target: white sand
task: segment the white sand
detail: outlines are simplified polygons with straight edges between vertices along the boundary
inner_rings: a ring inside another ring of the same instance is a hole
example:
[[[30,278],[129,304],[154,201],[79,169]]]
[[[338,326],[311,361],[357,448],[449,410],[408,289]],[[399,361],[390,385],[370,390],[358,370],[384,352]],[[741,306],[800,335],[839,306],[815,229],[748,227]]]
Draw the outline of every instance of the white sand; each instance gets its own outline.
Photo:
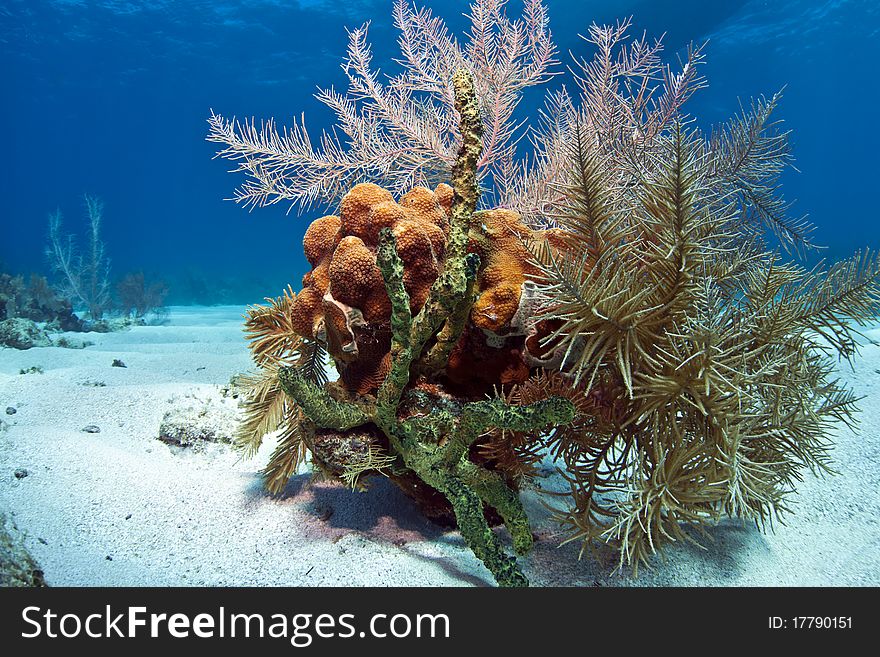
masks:
[[[307,473],[294,478],[283,497],[271,498],[263,490],[257,473],[269,456],[271,440],[253,460],[243,461],[228,447],[218,446],[199,452],[174,450],[155,438],[169,399],[190,394],[213,398],[232,375],[251,366],[241,330],[241,307],[173,307],[168,326],[138,327],[123,333],[85,335],[96,344],[83,350],[40,348],[23,351],[0,349],[0,418],[10,426],[0,433],[0,508],[10,510],[51,585],[489,585],[492,579],[455,532],[446,532],[423,519],[408,498],[383,480],[364,494],[325,484],[309,486]],[[715,529],[706,550],[686,545],[676,546],[637,579],[615,573],[616,554],[605,548],[579,561],[577,544],[561,548],[535,495],[525,495],[540,539],[533,554],[520,562],[535,585],[879,585],[880,575],[880,345],[867,344],[854,370],[841,367],[841,375],[863,396],[862,430],[857,435],[841,427],[834,456],[840,475],[822,480],[807,475],[794,502],[795,514],[768,536],[749,525],[728,521]],[[41,365],[44,374],[19,374],[20,369]],[[101,433],[83,433],[82,427],[98,424]],[[30,474],[18,480],[13,472],[23,467]],[[124,361],[126,368],[110,367],[115,357]],[[18,409],[14,416],[3,413],[8,405]],[[868,333],[880,342],[880,329]]]

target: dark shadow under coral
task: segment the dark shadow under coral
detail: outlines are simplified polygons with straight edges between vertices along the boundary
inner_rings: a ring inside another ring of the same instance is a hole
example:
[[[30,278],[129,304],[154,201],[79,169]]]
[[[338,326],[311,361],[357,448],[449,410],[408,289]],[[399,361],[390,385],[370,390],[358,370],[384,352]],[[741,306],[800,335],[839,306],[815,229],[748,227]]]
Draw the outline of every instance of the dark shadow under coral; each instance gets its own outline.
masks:
[[[293,476],[280,495],[273,496],[265,490],[260,479],[255,478],[248,490],[252,500],[269,497],[292,502],[304,516],[307,531],[335,536],[351,532],[358,532],[369,538],[398,545],[417,540],[430,541],[440,539],[445,529],[423,516],[414,502],[404,494],[393,483],[382,477],[371,477],[367,490],[361,492],[352,490],[341,484],[326,482],[313,482],[309,474]]]

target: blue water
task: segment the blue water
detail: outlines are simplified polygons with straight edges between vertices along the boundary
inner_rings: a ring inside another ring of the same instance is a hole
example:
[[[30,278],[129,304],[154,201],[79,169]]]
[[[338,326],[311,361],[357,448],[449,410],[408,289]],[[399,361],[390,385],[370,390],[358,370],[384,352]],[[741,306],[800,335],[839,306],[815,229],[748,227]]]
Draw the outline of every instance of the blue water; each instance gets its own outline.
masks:
[[[345,85],[339,65],[346,46],[346,29],[370,20],[376,65],[391,71],[395,35],[391,22],[392,0],[243,0],[238,2],[7,0],[0,5],[0,123],[4,134],[0,258],[5,269],[20,273],[48,270],[43,255],[48,213],[60,206],[70,230],[80,227],[83,191],[106,201],[104,233],[115,276],[141,269],[171,281],[172,301],[255,301],[298,279],[307,268],[299,242],[312,214],[301,217],[279,205],[248,213],[228,200],[241,178],[227,173],[228,163],[211,159],[216,149],[204,140],[211,107],[224,115],[275,117],[283,123],[304,111],[313,134],[328,126],[329,115],[312,96],[317,86]],[[688,109],[706,127],[729,118],[744,100],[787,87],[779,115],[794,132],[793,143],[798,169],[785,175],[786,195],[818,226],[815,237],[831,258],[844,257],[860,246],[880,246],[880,224],[875,202],[880,144],[877,125],[880,4],[873,0],[549,0],[551,26],[561,53],[590,54],[579,37],[593,21],[609,22],[632,14],[636,30],[662,35],[672,57],[690,43],[708,40],[706,74],[711,84],[691,101]],[[436,0],[426,3],[460,32],[465,3]],[[518,1],[511,1],[510,13],[518,13]]]

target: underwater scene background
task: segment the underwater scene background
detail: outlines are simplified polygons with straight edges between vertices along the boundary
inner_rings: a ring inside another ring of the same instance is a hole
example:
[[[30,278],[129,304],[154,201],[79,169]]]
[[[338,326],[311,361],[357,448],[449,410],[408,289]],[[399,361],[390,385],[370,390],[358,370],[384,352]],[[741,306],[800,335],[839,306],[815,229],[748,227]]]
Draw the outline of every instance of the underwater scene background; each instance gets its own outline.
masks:
[[[49,213],[61,208],[67,232],[84,230],[83,192],[105,200],[104,235],[113,280],[141,270],[168,283],[168,303],[247,303],[275,293],[309,269],[299,244],[310,220],[322,214],[317,208],[300,218],[283,203],[249,213],[228,200],[241,177],[227,175],[228,163],[212,159],[217,149],[205,140],[210,109],[231,117],[277,118],[282,125],[303,113],[313,136],[330,127],[330,113],[312,96],[317,86],[345,88],[342,60],[349,30],[369,20],[376,67],[393,74],[396,36],[391,20],[392,0],[350,2],[258,0],[227,2],[12,0],[0,6],[0,82],[5,89],[0,118],[7,127],[9,157],[0,181],[4,230],[0,258],[5,270],[16,274],[49,273],[45,255]],[[814,241],[829,248],[820,254],[834,261],[880,241],[873,194],[880,139],[876,126],[879,5],[869,0],[722,0],[714,3],[697,0],[553,0],[548,3],[551,29],[564,65],[570,64],[569,53],[591,55],[591,46],[579,38],[593,21],[602,24],[633,16],[632,34],[665,35],[666,57],[681,57],[689,43],[707,42],[704,72],[710,85],[691,98],[686,109],[705,129],[726,120],[755,97],[786,89],[777,115],[792,132],[792,149],[798,171],[786,170],[782,181],[787,199],[796,200],[792,214],[808,214],[816,229]],[[458,33],[466,26],[466,3],[435,0],[427,5]],[[541,93],[527,94],[517,114],[531,117],[542,104]],[[521,5],[514,0],[508,11],[517,16]]]

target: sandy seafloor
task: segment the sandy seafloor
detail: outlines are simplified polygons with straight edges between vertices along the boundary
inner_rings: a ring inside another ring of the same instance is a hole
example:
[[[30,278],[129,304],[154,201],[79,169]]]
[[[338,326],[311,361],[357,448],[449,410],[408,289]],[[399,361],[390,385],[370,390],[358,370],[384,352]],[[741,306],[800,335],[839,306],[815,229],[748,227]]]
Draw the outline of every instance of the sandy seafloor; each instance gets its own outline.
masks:
[[[367,585],[488,586],[493,580],[455,532],[446,531],[421,517],[414,505],[391,484],[379,478],[365,494],[328,484],[311,484],[307,468],[290,482],[283,496],[274,498],[263,491],[258,473],[274,444],[269,439],[255,459],[243,460],[226,445],[198,451],[173,449],[157,439],[159,424],[172,399],[215,396],[232,375],[251,368],[241,326],[243,307],[171,307],[169,324],[107,334],[78,334],[96,344],[80,351],[53,347],[24,350],[0,349],[0,418],[9,425],[0,434],[0,509],[10,512],[51,585],[147,586],[196,585]],[[859,433],[840,427],[833,456],[839,475],[819,480],[808,473],[792,503],[795,513],[764,535],[753,525],[729,520],[714,528],[704,546],[674,545],[636,578],[616,572],[617,552],[603,548],[579,560],[579,545],[559,546],[559,535],[534,491],[524,494],[538,538],[533,554],[520,560],[533,585],[632,586],[879,585],[880,581],[880,350],[880,330],[872,329],[853,370],[843,365],[839,374],[864,396]],[[20,368],[43,367],[44,374],[19,374]],[[99,425],[100,433],[83,433],[85,425]],[[122,359],[127,368],[111,367],[113,359]],[[19,480],[13,472],[23,468],[29,475]],[[8,405],[18,409],[14,416],[2,413]]]

